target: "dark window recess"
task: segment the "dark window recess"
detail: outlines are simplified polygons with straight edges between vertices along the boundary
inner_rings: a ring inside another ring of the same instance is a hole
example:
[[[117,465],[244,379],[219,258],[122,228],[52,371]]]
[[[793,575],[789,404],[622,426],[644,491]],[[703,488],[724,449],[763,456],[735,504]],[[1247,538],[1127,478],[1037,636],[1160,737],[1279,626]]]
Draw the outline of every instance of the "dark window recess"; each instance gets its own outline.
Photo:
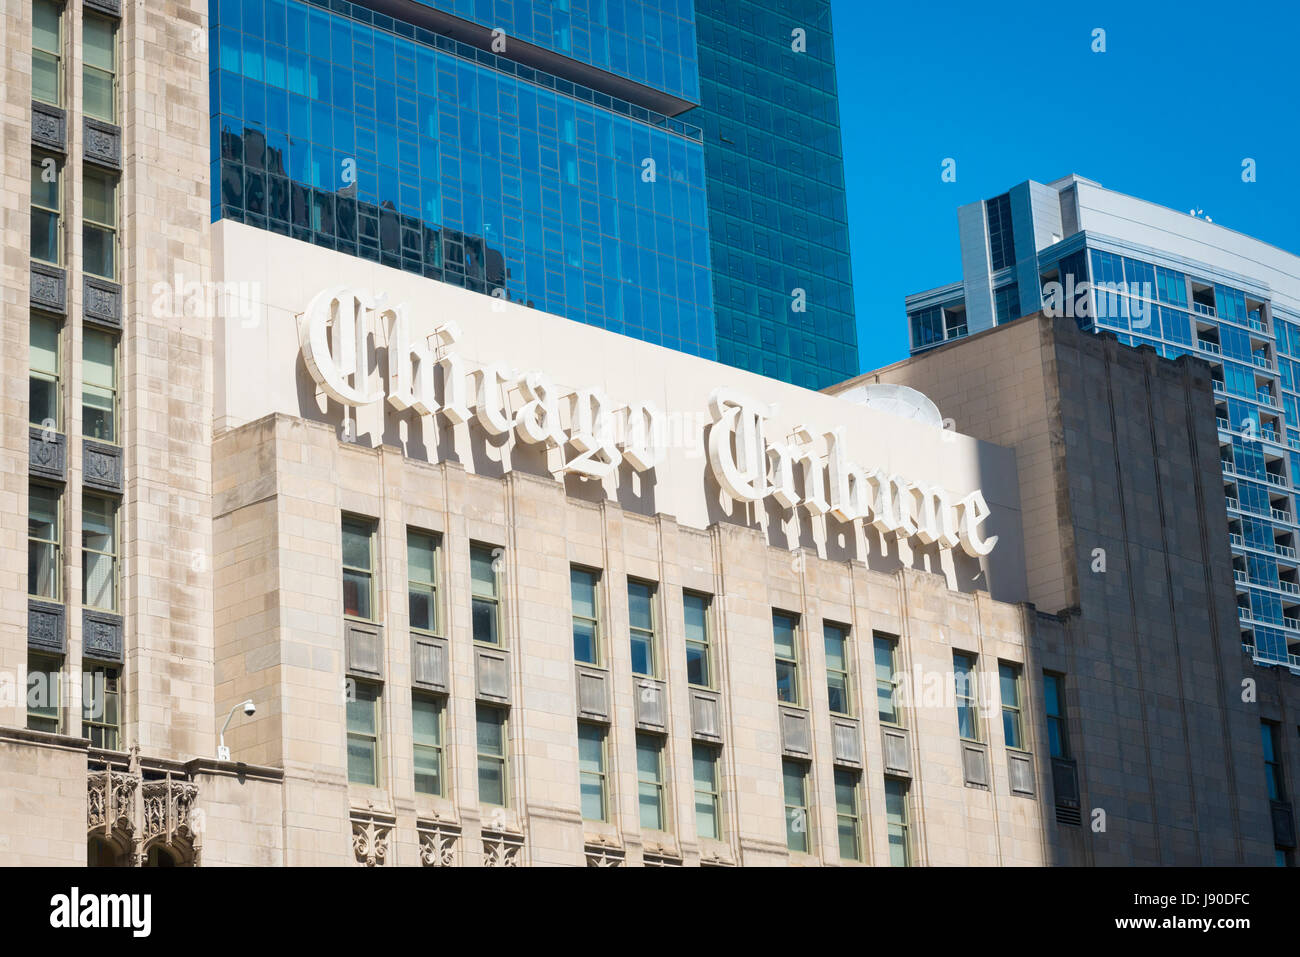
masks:
[[[266,185],[264,173],[251,169],[245,169],[245,208],[249,214],[266,214]]]
[[[249,130],[244,137],[244,162],[246,167],[259,170],[265,169],[265,159],[266,145],[265,136],[261,131]]]
[[[1009,193],[986,201],[986,210],[988,222],[991,268],[996,271],[1007,267],[1015,263],[1014,241]]]
[[[221,193],[223,206],[229,207],[243,211],[243,186],[242,167],[236,163],[224,162],[221,165]]]
[[[270,175],[268,179],[268,191],[267,214],[272,219],[287,223],[290,218],[290,183],[285,177]]]

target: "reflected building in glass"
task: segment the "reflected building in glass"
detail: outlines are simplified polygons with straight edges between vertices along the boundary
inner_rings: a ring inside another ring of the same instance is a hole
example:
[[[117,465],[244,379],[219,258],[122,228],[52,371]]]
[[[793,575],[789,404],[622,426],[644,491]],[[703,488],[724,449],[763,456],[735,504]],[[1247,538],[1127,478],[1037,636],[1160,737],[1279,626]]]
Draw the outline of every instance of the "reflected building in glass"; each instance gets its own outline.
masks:
[[[697,0],[696,10],[702,107],[688,116],[704,129],[718,360],[810,388],[825,388],[859,372],[830,1],[821,0]]]
[[[1203,219],[1105,189],[1076,175],[1044,185],[1030,180],[1000,196],[960,207],[958,214],[963,276],[960,281],[906,297],[911,351],[915,354],[1039,311],[1073,318],[1083,330],[1112,332],[1127,346],[1148,346],[1169,359],[1193,353],[1211,364],[1226,509],[1243,649],[1259,663],[1281,665],[1300,672],[1300,571],[1296,492],[1300,474],[1300,257]]]
[[[234,220],[661,345],[818,388],[857,371],[827,2],[810,5],[807,53],[765,40],[763,55],[780,56],[783,67],[751,90],[752,68],[735,66],[714,20],[708,19],[697,52],[713,74],[702,77],[697,60],[696,10],[691,0],[607,0],[601,3],[442,2],[352,3],[339,0],[211,0],[210,9],[212,220]],[[746,2],[743,22],[787,37],[785,20]],[[770,196],[771,205],[742,203],[736,197],[753,190]],[[732,144],[753,141],[754,155],[732,154]],[[737,121],[748,123],[753,136],[727,135]],[[790,290],[805,290],[793,308]]]

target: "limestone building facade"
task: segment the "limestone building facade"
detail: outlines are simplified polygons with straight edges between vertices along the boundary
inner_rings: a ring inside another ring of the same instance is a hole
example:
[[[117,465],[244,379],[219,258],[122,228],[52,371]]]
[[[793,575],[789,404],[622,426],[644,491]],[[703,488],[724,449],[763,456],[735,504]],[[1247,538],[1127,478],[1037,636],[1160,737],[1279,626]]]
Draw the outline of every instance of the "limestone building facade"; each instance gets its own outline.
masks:
[[[938,403],[896,388],[811,392],[237,222],[209,223],[205,2],[8,4],[1,15],[5,62],[0,436],[0,863],[158,865],[968,865],[1268,863],[1291,854],[1282,821],[1296,760],[1293,676],[1247,672],[1235,656],[1227,546],[1198,503],[1219,481],[1212,441],[1186,410],[1212,400],[1201,366],[1095,351],[1037,327],[1007,350],[978,336],[881,372],[880,384],[915,385]],[[1133,480],[1104,450],[1135,448],[1155,434],[1159,481]],[[1110,556],[1105,578],[1080,570],[1095,538]],[[1098,411],[1086,401],[1101,371],[1119,401]],[[1020,365],[958,377],[957,356]],[[1257,679],[1260,704],[1241,701],[1237,673]]]

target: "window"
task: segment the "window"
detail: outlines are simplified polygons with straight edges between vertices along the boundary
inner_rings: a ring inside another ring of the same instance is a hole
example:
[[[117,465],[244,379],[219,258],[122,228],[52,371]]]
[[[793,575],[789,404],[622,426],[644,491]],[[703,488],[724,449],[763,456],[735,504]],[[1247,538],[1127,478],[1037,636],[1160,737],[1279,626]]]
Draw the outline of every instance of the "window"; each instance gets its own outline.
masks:
[[[959,734],[964,740],[980,741],[979,735],[975,660],[973,656],[961,653],[953,653],[955,689]]]
[[[1054,758],[1068,758],[1070,754],[1065,711],[1064,684],[1064,676],[1044,671],[1044,695],[1050,756]]]
[[[83,345],[82,430],[85,437],[108,443],[117,443],[117,340],[116,335],[86,326],[83,331]]]
[[[1027,750],[1022,720],[1021,707],[1020,669],[1017,665],[999,662],[999,686],[1005,743],[1007,747],[1019,750]]]
[[[482,704],[477,704],[476,709],[476,727],[479,800],[481,804],[507,807],[507,759],[506,755],[507,723],[506,710]]]
[[[641,829],[665,831],[664,777],[662,756],[663,742],[659,737],[639,732],[636,736],[637,769],[638,775],[638,798]]]
[[[55,265],[62,265],[63,244],[62,215],[62,162],[54,156],[33,150],[31,162],[31,186],[30,191],[31,205],[30,254],[32,259]]]
[[[628,586],[629,620],[632,668],[634,675],[653,677],[657,675],[655,619],[654,607],[655,585],[629,579]]]
[[[444,796],[443,729],[444,707],[441,699],[426,695],[414,694],[412,699],[415,784],[416,793],[438,796]]]
[[[374,594],[373,569],[373,557],[375,524],[367,519],[345,515],[342,520],[343,607],[345,616],[367,620],[375,621],[373,604]]]
[[[1012,218],[1009,194],[1005,194],[985,202],[987,214],[990,252],[990,264],[993,272],[1015,264],[1015,254]]]
[[[607,821],[607,809],[605,747],[605,731],[601,726],[579,722],[578,729],[579,770],[582,819],[594,821]]]
[[[1000,325],[1014,320],[1020,317],[1022,313],[1020,306],[1018,283],[1013,283],[996,289],[994,295],[995,317],[995,324]]]
[[[83,170],[83,266],[86,273],[111,280],[116,280],[117,248],[117,175],[87,165]]]
[[[890,866],[907,867],[911,865],[908,804],[908,783],[901,779],[886,777],[885,782],[885,805],[890,861]]]
[[[797,647],[798,641],[798,620],[796,616],[774,611],[772,616],[775,647],[777,695],[779,701],[795,705],[799,704],[798,657]]]
[[[716,840],[720,839],[721,821],[719,774],[719,749],[714,746],[693,742],[692,749],[696,826],[698,837]]]
[[[808,790],[807,781],[808,771],[807,766],[800,762],[786,759],[782,761],[783,784],[786,818],[787,844],[790,851],[808,853],[810,849],[807,795]]]
[[[58,733],[61,729],[59,681],[61,668],[59,658],[38,654],[29,654],[27,677],[27,729]]]
[[[28,518],[28,595],[56,602],[61,601],[62,562],[61,557],[61,497],[58,489],[33,483],[29,487]]]
[[[684,607],[688,682],[692,685],[705,688],[713,688],[710,616],[711,601],[709,597],[698,593],[684,592]]]
[[[120,678],[118,668],[92,664],[87,662],[83,669],[83,707],[82,718],[83,736],[88,738],[92,747],[115,751],[120,749]]]
[[[599,663],[599,608],[596,588],[599,576],[597,572],[573,566],[571,570],[571,588],[574,652],[575,661],[594,665]]]
[[[346,705],[348,777],[350,783],[377,786],[379,778],[379,721],[380,687],[373,683],[348,679],[352,683],[353,691]]]
[[[82,503],[82,536],[83,602],[86,606],[107,611],[117,612],[118,583],[117,524],[117,505],[114,500],[104,497],[86,494]]]
[[[833,713],[849,716],[853,714],[851,699],[851,690],[849,670],[849,628],[840,625],[824,622],[824,637],[827,677],[829,710]]]
[[[60,379],[60,324],[54,318],[33,312],[30,316],[29,343],[29,423],[43,429],[61,430],[60,401],[61,392]]]
[[[32,85],[32,95],[33,99],[56,106],[62,106],[62,5],[51,0],[33,0]]]
[[[1261,732],[1269,801],[1280,802],[1287,800],[1281,763],[1280,735],[1278,725],[1264,720],[1261,724]]]
[[[861,861],[860,817],[858,793],[859,773],[837,767],[834,772],[834,782],[839,849],[839,855],[842,860]]]
[[[496,550],[482,545],[472,545],[471,550],[471,578],[473,639],[478,642],[495,645],[500,644],[499,621],[499,578],[497,572]]]
[[[117,35],[116,23],[108,18],[85,14],[83,18],[83,109],[87,115],[108,123],[117,123],[116,105]]]
[[[877,634],[872,637],[876,677],[876,691],[879,722],[897,726],[902,724],[902,713],[897,691],[897,655],[898,643],[897,639],[886,635]]]
[[[440,540],[438,536],[409,529],[407,533],[408,559],[408,588],[409,624],[412,629],[435,634],[439,633],[438,578]]]

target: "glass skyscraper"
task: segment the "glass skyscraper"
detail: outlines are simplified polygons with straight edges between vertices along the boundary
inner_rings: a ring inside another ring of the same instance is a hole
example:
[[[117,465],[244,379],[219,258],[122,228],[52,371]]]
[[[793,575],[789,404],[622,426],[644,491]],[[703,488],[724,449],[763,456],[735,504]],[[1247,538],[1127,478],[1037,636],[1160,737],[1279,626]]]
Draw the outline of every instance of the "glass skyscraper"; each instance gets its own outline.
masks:
[[[1243,648],[1258,662],[1287,666],[1300,673],[1300,524],[1297,520],[1297,491],[1300,480],[1300,257],[1205,220],[1116,193],[1072,175],[1047,185],[1027,181],[998,197],[959,208],[963,280],[907,297],[906,306],[913,354],[1041,310],[1072,318],[1084,329],[1110,331],[1129,346],[1148,345],[1170,359],[1189,352],[1211,363],[1224,488],[1226,506]]]
[[[711,110],[697,108],[703,93],[747,81],[750,71],[732,73],[712,41],[699,47],[727,81],[702,80],[697,59],[696,12],[691,0],[577,0],[558,4],[483,0],[346,2],[342,0],[210,0],[212,219],[231,219],[662,345],[817,387],[857,372],[829,23],[825,3],[809,4],[807,48],[764,82],[748,120],[756,143],[777,140],[786,145],[746,158],[740,179],[723,153],[709,153],[698,122],[719,123]],[[732,207],[736,192],[763,189],[774,202],[740,213]],[[790,289],[805,289],[798,311],[790,310]],[[717,294],[727,296],[726,310],[714,312]],[[779,110],[782,84],[793,91]]]
[[[698,0],[696,7],[702,106],[689,116],[704,129],[718,352],[720,361],[812,388],[822,388],[858,374],[858,359],[835,66],[829,0]]]

